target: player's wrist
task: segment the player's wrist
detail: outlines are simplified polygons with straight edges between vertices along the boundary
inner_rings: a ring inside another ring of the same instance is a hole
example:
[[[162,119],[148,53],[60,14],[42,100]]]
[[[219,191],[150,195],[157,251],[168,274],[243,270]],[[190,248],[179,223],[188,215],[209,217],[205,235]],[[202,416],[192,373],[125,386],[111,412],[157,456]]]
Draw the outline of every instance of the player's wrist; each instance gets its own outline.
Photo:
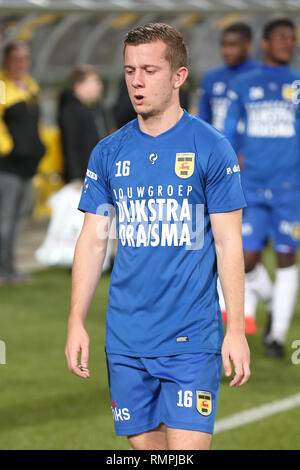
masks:
[[[240,325],[233,325],[227,324],[226,330],[226,334],[235,335],[245,335],[245,328],[244,324]]]
[[[81,315],[75,314],[77,313],[70,313],[68,323],[68,328],[80,327],[84,327],[84,322],[85,318]]]

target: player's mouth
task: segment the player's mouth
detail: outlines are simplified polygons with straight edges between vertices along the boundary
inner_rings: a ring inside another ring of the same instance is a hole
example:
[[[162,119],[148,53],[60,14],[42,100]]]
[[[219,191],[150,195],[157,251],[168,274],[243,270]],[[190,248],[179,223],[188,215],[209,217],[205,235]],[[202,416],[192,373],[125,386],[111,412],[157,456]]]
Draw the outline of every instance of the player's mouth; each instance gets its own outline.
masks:
[[[138,105],[143,104],[143,103],[145,99],[144,95],[139,94],[135,94],[134,97],[134,103]]]

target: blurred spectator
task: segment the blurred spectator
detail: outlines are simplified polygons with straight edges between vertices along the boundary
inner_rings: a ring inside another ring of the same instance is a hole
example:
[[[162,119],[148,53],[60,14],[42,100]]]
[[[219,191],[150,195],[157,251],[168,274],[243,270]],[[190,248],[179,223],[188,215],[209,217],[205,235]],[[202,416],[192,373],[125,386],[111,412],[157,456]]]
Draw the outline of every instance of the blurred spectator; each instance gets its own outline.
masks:
[[[223,132],[224,122],[228,105],[227,93],[229,84],[234,78],[240,74],[258,67],[258,63],[249,56],[252,44],[252,32],[250,26],[245,23],[238,22],[231,25],[222,31],[220,41],[220,48],[221,54],[224,64],[209,70],[203,76],[200,86],[200,91],[198,107],[198,113],[199,117],[211,124],[219,130]]]
[[[95,67],[91,65],[80,65],[73,70],[70,76],[70,86],[62,92],[59,100],[58,121],[61,132],[64,158],[64,178],[67,183],[71,183],[75,189],[81,189],[86,173],[89,159],[91,152],[97,143],[108,135],[113,129],[113,124],[111,115],[109,110],[103,108],[101,101],[103,85],[99,75]],[[103,267],[103,272],[111,269],[113,262],[115,248],[113,239],[108,241],[107,251],[105,261]]]
[[[245,256],[245,323],[252,324],[255,333],[256,327],[255,315],[258,300],[265,302],[269,313],[269,319],[264,338],[267,358],[282,358],[285,354],[285,344],[293,316],[298,294],[299,276],[297,261],[297,250],[300,246],[300,160],[299,147],[300,125],[300,113],[295,85],[300,82],[300,71],[290,67],[297,46],[297,26],[288,18],[276,18],[264,26],[261,47],[264,54],[264,62],[261,67],[235,79],[231,84],[228,94],[230,101],[225,122],[224,133],[234,146],[237,138],[238,123],[242,115],[245,122],[245,132],[243,136],[243,155],[244,165],[241,175],[247,206],[243,213],[243,244]],[[262,252],[268,239],[272,238],[277,262],[274,285],[271,281],[269,274],[262,261]]]
[[[103,84],[95,68],[91,65],[82,65],[75,68],[72,72],[70,78],[70,86],[61,93],[59,101],[58,117],[58,121],[61,132],[65,166],[64,173],[64,177],[67,184],[71,182],[79,187],[82,185],[86,172],[91,151],[98,142],[109,134],[112,129],[111,119],[108,111],[104,109],[100,101],[102,96]]]
[[[118,95],[113,109],[114,119],[118,129],[126,124],[130,121],[136,118],[136,114],[129,98],[126,83],[124,77],[119,84],[119,88]],[[187,79],[183,86],[180,90],[180,101],[181,105],[184,109],[188,110],[190,105],[190,81]]]
[[[38,129],[39,115],[39,107],[38,103],[39,87],[33,78],[29,75],[30,63],[30,52],[28,46],[22,43],[11,43],[5,46],[2,70],[0,72],[0,79],[5,83],[5,98],[4,103],[0,104],[0,279],[0,283],[26,281],[30,276],[17,272],[15,268],[15,251],[16,239],[20,226],[20,221],[30,212],[32,203],[31,194],[32,189],[31,180],[36,171],[39,162],[45,151],[44,146],[41,142]]]

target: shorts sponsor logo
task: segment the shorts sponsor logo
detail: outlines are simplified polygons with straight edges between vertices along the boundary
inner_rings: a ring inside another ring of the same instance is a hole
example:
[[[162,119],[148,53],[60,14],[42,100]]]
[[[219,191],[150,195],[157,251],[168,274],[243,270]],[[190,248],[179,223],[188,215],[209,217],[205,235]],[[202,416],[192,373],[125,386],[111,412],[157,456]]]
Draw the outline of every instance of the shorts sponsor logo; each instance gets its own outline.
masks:
[[[196,390],[196,406],[197,410],[200,414],[204,416],[208,416],[211,414],[212,410],[212,394],[209,392]]]
[[[191,177],[194,171],[194,164],[195,154],[193,153],[176,153],[175,168],[175,172],[178,177],[182,178],[186,178]]]
[[[127,421],[131,419],[130,413],[128,408],[118,408],[117,405],[116,401],[112,401],[111,404],[111,408],[114,422],[125,421]]]

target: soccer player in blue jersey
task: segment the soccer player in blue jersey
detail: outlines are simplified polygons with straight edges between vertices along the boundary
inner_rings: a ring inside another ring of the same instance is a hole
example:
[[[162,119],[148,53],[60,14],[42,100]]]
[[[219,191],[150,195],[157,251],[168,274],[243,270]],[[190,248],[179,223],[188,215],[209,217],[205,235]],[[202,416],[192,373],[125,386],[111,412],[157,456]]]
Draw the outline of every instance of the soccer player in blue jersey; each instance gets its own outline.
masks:
[[[211,124],[217,129],[222,132],[224,128],[224,122],[227,111],[229,101],[227,94],[231,82],[236,77],[259,66],[259,63],[250,57],[252,42],[252,31],[248,24],[241,22],[236,22],[222,30],[220,41],[220,51],[224,64],[213,68],[205,72],[200,83],[200,89],[198,105],[198,113],[199,117]],[[224,322],[226,322],[226,311],[224,297],[218,279],[218,290],[220,305]],[[253,323],[246,316],[245,323],[245,328],[246,334],[253,334],[256,330]],[[235,142],[235,151],[237,152],[239,161],[241,158],[241,138]],[[244,126],[241,119],[238,128],[239,133],[242,134]]]
[[[276,19],[267,24],[264,29],[261,45],[265,55],[264,65],[236,80],[228,93],[231,100],[225,125],[225,133],[233,144],[237,136],[236,129],[239,118],[245,119],[245,133],[243,137],[243,165],[242,178],[247,204],[243,220],[243,239],[245,254],[246,280],[245,295],[245,315],[254,317],[258,298],[267,301],[271,314],[271,324],[265,340],[268,358],[282,357],[284,353],[284,344],[292,317],[298,290],[298,269],[296,263],[296,251],[300,241],[300,173],[299,128],[300,120],[299,107],[295,101],[295,92],[294,85],[300,78],[300,72],[289,67],[296,44],[295,26],[290,19]],[[273,238],[277,261],[276,280],[273,288],[267,272],[261,262],[261,253],[269,235]]]
[[[239,387],[249,379],[249,350],[244,331],[243,295],[244,267],[241,233],[241,213],[245,203],[241,187],[236,156],[227,140],[217,130],[180,108],[179,89],[187,77],[187,52],[182,35],[170,26],[158,23],[137,27],[126,36],[124,51],[124,68],[129,95],[138,117],[98,144],[92,152],[79,208],[85,212],[84,225],[76,247],[72,278],[72,289],[66,354],[70,370],[83,378],[91,376],[88,367],[89,339],[83,323],[99,279],[106,247],[109,216],[113,206],[117,215],[118,249],[111,277],[106,329],[106,349],[112,413],[117,435],[127,435],[133,449],[210,449],[221,377],[222,359],[226,376],[231,376],[233,363],[235,373],[229,385]],[[216,287],[218,271],[226,300],[228,320],[225,338]]]
[[[221,131],[223,131],[226,114],[229,100],[227,96],[228,88],[232,80],[242,73],[252,70],[258,66],[258,62],[250,57],[250,53],[252,44],[252,32],[250,26],[245,23],[239,22],[227,27],[222,31],[220,41],[220,48],[221,54],[224,64],[213,68],[205,72],[201,80],[198,107],[198,116]]]

